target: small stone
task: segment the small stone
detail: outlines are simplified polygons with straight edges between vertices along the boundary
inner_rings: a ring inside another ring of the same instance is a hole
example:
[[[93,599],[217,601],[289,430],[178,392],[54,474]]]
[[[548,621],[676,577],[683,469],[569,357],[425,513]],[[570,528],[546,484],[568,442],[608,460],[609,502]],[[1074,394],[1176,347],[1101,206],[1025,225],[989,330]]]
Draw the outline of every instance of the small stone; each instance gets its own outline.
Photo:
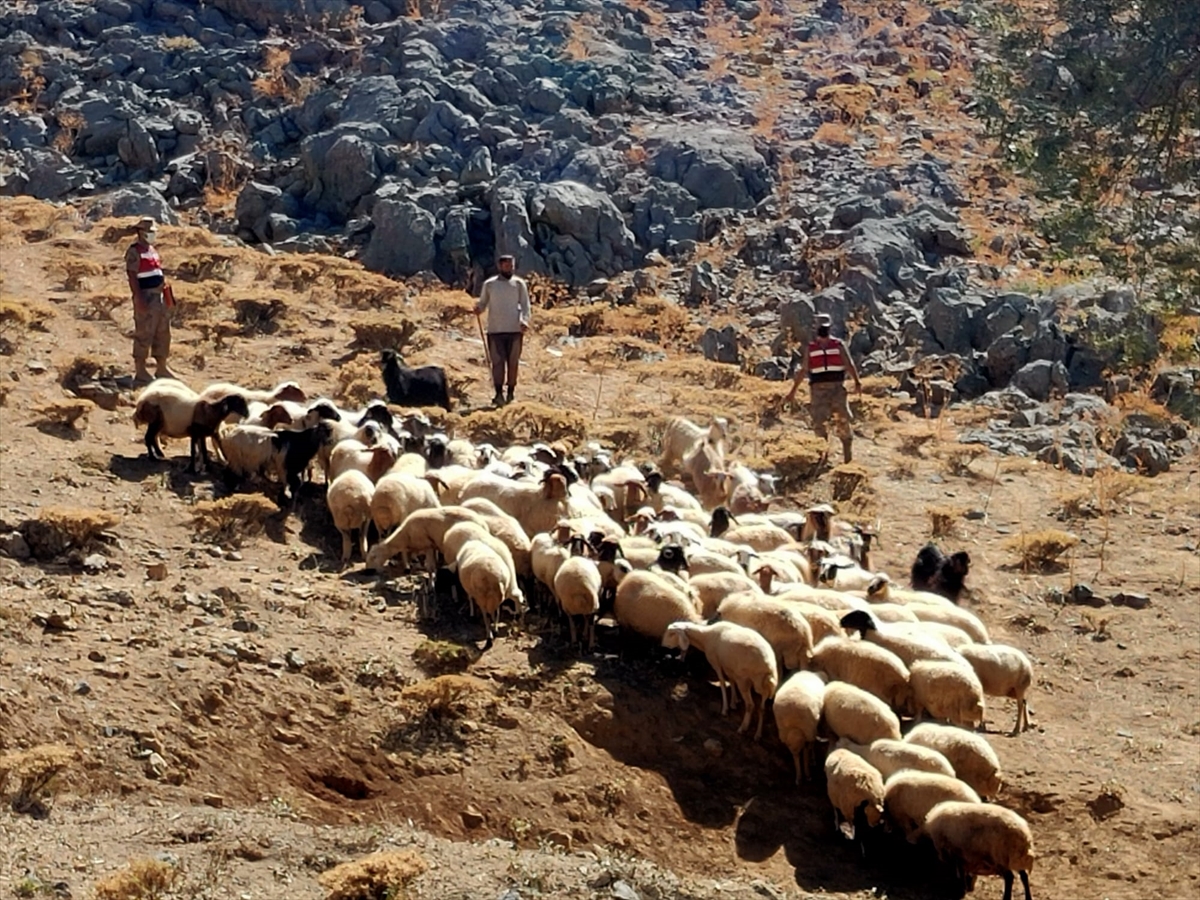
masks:
[[[103,602],[116,604],[124,608],[129,608],[134,606],[134,597],[129,591],[121,590],[108,590],[103,593],[100,598]]]
[[[224,807],[224,799],[222,795],[207,793],[202,796],[201,800],[203,804],[210,807],[219,809]]]
[[[50,366],[49,362],[42,360],[27,360],[26,367],[31,373],[38,374],[46,372]]]
[[[986,519],[986,511],[979,509],[969,509],[964,514],[964,518],[973,521],[978,521]]]
[[[555,830],[544,835],[546,842],[552,844],[570,852],[572,848],[572,836],[562,831]]]
[[[83,567],[86,572],[90,574],[95,574],[103,571],[108,568],[108,559],[101,554],[98,553],[90,555],[83,560]]]
[[[611,887],[611,896],[617,900],[641,900],[641,896],[633,887],[623,880],[618,880],[613,883]]]
[[[473,805],[468,805],[461,813],[461,818],[464,825],[467,829],[474,829],[482,826],[485,820],[483,814],[477,810]]]
[[[1112,597],[1111,601],[1114,606],[1122,606],[1138,610],[1147,608],[1151,603],[1149,596],[1144,594],[1127,592],[1119,592]]]
[[[167,764],[164,758],[157,753],[151,752],[145,761],[145,770],[148,777],[156,779],[161,779],[166,772]]]
[[[92,649],[87,655],[88,660],[97,663],[103,663],[107,659],[105,654],[97,650]]]
[[[286,665],[285,660],[279,657],[273,657],[267,661],[268,668],[274,670],[282,670]]]
[[[218,546],[207,546],[205,549],[209,556],[215,558],[222,558],[225,552]]]
[[[285,655],[285,659],[288,667],[294,670],[301,670],[306,664],[306,659],[298,650],[289,650]]]
[[[160,739],[154,735],[147,735],[140,738],[140,744],[142,748],[161,755],[165,752],[164,747]]]
[[[242,561],[244,557],[240,552],[236,551],[231,551],[225,554],[224,559],[228,561]]]
[[[242,618],[238,618],[233,622],[231,627],[236,631],[244,633],[251,633],[259,630],[259,626],[252,621]]]
[[[24,560],[29,559],[31,555],[31,550],[27,541],[19,532],[13,531],[0,540],[0,552],[13,559]]]
[[[146,578],[151,581],[164,581],[168,576],[168,568],[165,563],[157,563],[151,565],[146,568]]]
[[[717,739],[709,738],[703,742],[703,747],[710,756],[719,757],[723,755],[723,746]]]
[[[276,728],[272,734],[273,739],[281,743],[291,745],[295,745],[303,743],[304,739],[299,733],[290,731],[280,728]]]
[[[85,696],[91,693],[91,688],[87,681],[80,681],[74,687],[73,692],[77,695]]]
[[[97,675],[115,680],[126,680],[129,676],[129,672],[116,667],[98,666],[92,671]]]

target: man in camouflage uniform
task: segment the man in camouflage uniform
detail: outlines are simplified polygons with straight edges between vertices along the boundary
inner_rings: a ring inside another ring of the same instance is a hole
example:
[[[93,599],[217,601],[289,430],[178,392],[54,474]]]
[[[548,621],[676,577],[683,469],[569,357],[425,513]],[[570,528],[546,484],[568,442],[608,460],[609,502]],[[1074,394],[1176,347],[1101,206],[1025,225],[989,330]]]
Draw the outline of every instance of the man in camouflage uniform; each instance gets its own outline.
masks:
[[[159,256],[153,244],[156,233],[156,224],[153,218],[143,217],[137,224],[137,240],[126,250],[125,263],[134,306],[135,328],[133,346],[133,354],[135,365],[135,385],[149,384],[155,378],[176,378],[167,364],[170,348],[170,312],[164,301],[165,280]],[[153,355],[156,362],[156,376],[151,376],[145,365],[148,355]]]
[[[791,403],[804,376],[808,374],[810,390],[810,409],[814,433],[823,440],[827,439],[829,418],[836,418],[835,429],[842,443],[844,463],[852,460],[852,437],[851,424],[853,417],[848,405],[848,398],[844,383],[847,372],[853,379],[857,393],[861,393],[861,381],[847,346],[841,339],[831,337],[832,318],[824,313],[815,315],[816,336],[808,345],[802,362],[795,373],[793,386],[785,398],[786,403]]]

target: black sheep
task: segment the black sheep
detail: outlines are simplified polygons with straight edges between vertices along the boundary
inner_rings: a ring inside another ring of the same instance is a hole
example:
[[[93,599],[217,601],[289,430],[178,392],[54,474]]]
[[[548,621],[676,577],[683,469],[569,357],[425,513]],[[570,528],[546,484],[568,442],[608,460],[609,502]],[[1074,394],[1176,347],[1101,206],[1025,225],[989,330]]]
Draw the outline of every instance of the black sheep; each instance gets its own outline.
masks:
[[[206,470],[211,466],[206,442],[210,438],[215,439],[221,423],[229,416],[235,414],[243,418],[250,416],[246,398],[240,394],[230,394],[215,402],[198,400],[193,409],[192,422],[187,431],[191,442],[189,464],[186,470],[191,473],[196,471],[196,463],[198,459],[202,460]],[[157,428],[153,424],[147,432],[146,441],[148,448],[156,441]]]
[[[966,551],[959,551],[947,557],[934,543],[929,543],[919,551],[911,569],[911,584],[914,589],[933,592],[945,597],[956,604],[964,588],[964,581],[969,571],[970,557]]]
[[[290,492],[290,498],[293,502],[297,499],[302,481],[302,477],[323,444],[332,437],[332,425],[327,421],[323,421],[311,428],[300,431],[283,430],[275,432],[271,438],[274,448],[283,455],[286,478],[286,493]]]
[[[402,406],[440,406],[449,412],[450,404],[447,381],[444,369],[437,366],[426,366],[415,368],[406,367],[400,354],[393,350],[383,350],[381,355],[382,373],[389,402]]]
[[[731,527],[731,523],[736,525],[738,521],[726,506],[718,506],[713,510],[711,518],[709,535],[714,538],[719,537]]]
[[[689,569],[683,546],[676,544],[667,544],[662,547],[657,558],[656,563],[662,570],[676,574],[682,569]]]

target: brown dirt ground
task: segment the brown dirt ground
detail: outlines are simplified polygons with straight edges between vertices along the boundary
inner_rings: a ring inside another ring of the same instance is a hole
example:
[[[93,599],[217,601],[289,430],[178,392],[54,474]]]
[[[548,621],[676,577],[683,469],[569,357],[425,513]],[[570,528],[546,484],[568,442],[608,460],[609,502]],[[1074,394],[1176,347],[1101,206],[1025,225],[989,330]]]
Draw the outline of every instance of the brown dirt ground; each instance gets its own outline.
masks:
[[[650,897],[804,896],[926,898],[931,888],[917,856],[863,863],[856,850],[834,838],[821,787],[793,788],[790,760],[770,727],[760,747],[739,737],[702,669],[618,658],[608,632],[597,657],[576,660],[548,627],[506,632],[486,654],[477,652],[478,626],[445,605],[438,619],[420,622],[403,586],[332,568],[339,542],[314,487],[293,514],[231,552],[196,539],[188,506],[225,492],[219,481],[183,474],[185,445],[172,444],[166,464],[147,462],[128,407],[92,411],[81,435],[32,423],[31,409],[61,396],[60,372],[83,354],[128,369],[129,305],[96,319],[83,296],[124,292],[118,239],[33,203],[3,201],[1,300],[48,307],[46,331],[8,329],[16,353],[0,360],[7,401],[0,409],[0,518],[12,525],[51,505],[101,508],[120,515],[104,573],[0,558],[0,752],[56,741],[76,749],[47,820],[0,811],[0,897],[14,896],[24,878],[66,883],[74,897],[131,859],[167,852],[186,874],[179,897],[319,897],[317,871],[379,848],[414,845],[434,866],[414,885],[414,896],[490,898],[515,885],[525,896],[602,897],[611,878],[624,878]],[[1200,891],[1200,593],[1197,459],[1153,480],[1137,479],[1106,516],[1058,522],[1053,513],[1064,497],[1105,487],[1042,465],[984,455],[956,476],[947,465],[957,421],[926,422],[895,411],[876,383],[859,406],[857,457],[871,477],[849,505],[884,522],[876,565],[900,577],[929,532],[928,506],[987,509],[986,520],[959,520],[947,544],[971,551],[971,606],[999,639],[1021,647],[1036,661],[1032,732],[1011,738],[1012,702],[992,704],[987,725],[1007,775],[1002,801],[1029,817],[1038,850],[1034,897],[1186,898]],[[227,378],[260,385],[291,377],[315,392],[337,393],[339,364],[350,352],[350,321],[377,302],[422,324],[420,362],[440,360],[466,380],[470,404],[489,395],[472,321],[441,312],[466,302],[461,295],[403,289],[342,262],[304,258],[300,277],[281,271],[298,260],[228,248],[199,230],[163,228],[167,266],[208,253],[231,258],[230,279],[178,284],[183,300],[203,303],[176,328],[173,362],[191,384]],[[591,431],[649,445],[667,413],[729,413],[746,448],[805,433],[800,415],[778,415],[779,388],[672,351],[664,364],[621,363],[619,334],[557,345],[574,314],[562,308],[538,313],[521,395],[583,416]],[[188,324],[197,317],[230,318],[237,297],[280,298],[287,306],[276,333],[213,344]],[[1024,573],[1002,546],[1011,536],[1048,527],[1069,528],[1082,540],[1060,572]],[[1150,607],[1089,609],[1049,603],[1046,591],[1085,579],[1101,596],[1123,589],[1149,594]],[[32,620],[47,611],[71,612],[75,631],[47,631]],[[830,498],[828,472],[786,504]],[[621,329],[654,328],[654,304],[622,320]],[[70,261],[95,264],[69,292],[62,283]],[[166,762],[160,777],[148,777],[145,753],[154,749]],[[998,899],[1001,882],[984,878],[975,896]],[[147,566],[162,562],[166,580],[148,581]],[[298,671],[284,659],[290,650],[305,660]],[[430,685],[438,671],[461,676]]]

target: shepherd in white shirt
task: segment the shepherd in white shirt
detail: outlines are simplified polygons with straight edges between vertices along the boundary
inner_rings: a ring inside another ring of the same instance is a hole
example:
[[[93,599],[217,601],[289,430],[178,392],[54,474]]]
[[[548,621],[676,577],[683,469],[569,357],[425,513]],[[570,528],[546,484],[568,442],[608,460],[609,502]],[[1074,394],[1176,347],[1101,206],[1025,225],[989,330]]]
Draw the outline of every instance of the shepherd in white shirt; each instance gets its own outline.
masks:
[[[475,311],[477,315],[487,311],[487,340],[491,363],[492,379],[495,391],[493,405],[500,406],[513,400],[523,342],[523,336],[529,326],[531,307],[527,282],[514,274],[514,258],[510,255],[502,255],[497,260],[498,274],[485,281]],[[503,393],[507,376],[507,394]]]

